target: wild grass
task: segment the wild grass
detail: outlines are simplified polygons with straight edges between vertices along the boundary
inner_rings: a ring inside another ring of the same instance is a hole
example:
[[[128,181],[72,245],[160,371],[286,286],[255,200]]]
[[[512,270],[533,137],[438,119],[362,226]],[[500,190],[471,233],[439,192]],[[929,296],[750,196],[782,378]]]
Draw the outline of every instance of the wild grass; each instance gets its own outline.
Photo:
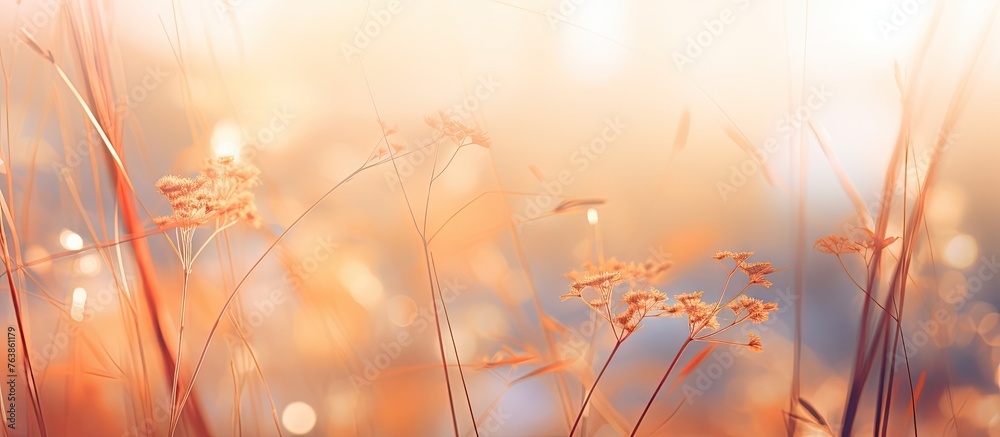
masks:
[[[345,176],[318,188],[313,198],[289,211],[289,223],[277,223],[281,190],[269,191],[267,168],[226,154],[205,159],[198,175],[167,175],[149,184],[135,154],[145,152],[126,139],[126,118],[121,112],[121,53],[109,18],[113,4],[71,1],[60,12],[60,32],[54,40],[21,30],[17,33],[50,82],[29,164],[11,152],[25,141],[12,134],[13,83],[8,54],[0,51],[5,86],[3,151],[6,183],[0,194],[0,248],[11,304],[27,403],[19,404],[20,424],[28,435],[84,435],[73,426],[94,427],[94,433],[137,435],[297,435],[281,411],[296,396],[320,397],[341,375],[365,373],[366,355],[388,330],[374,321],[376,310],[346,298],[334,267],[324,266],[304,291],[292,286],[297,303],[286,326],[278,327],[289,344],[302,341],[330,355],[303,363],[274,353],[277,348],[254,335],[252,292],[276,274],[268,261],[282,253],[287,264],[293,232],[316,220],[342,189],[378,169],[395,175],[397,195],[370,201],[406,209],[406,249],[417,267],[392,266],[408,289],[398,295],[428,300],[433,332],[416,342],[427,350],[405,352],[354,398],[353,435],[410,434],[507,435],[521,417],[505,418],[501,410],[543,392],[548,406],[540,432],[562,435],[650,435],[742,429],[701,422],[713,417],[691,399],[673,394],[719,354],[746,350],[763,353],[769,362],[791,363],[779,380],[789,397],[762,407],[744,398],[755,416],[780,416],[787,435],[855,435],[867,430],[879,436],[959,432],[961,406],[953,406],[952,379],[910,359],[913,305],[927,305],[927,282],[937,279],[928,200],[940,181],[948,136],[956,129],[983,69],[980,57],[991,40],[992,27],[984,29],[943,114],[927,168],[916,167],[914,136],[922,107],[925,61],[942,13],[936,10],[915,63],[905,74],[897,63],[894,73],[900,97],[901,120],[885,172],[878,209],[872,211],[850,175],[850,161],[840,161],[837,133],[814,119],[799,128],[790,161],[794,279],[788,282],[770,262],[752,261],[753,252],[719,252],[711,257],[723,267],[717,281],[681,275],[674,261],[654,257],[638,263],[606,257],[605,236],[620,229],[599,227],[597,208],[615,205],[616,199],[514,190],[497,163],[506,143],[491,136],[485,119],[469,120],[442,111],[426,117],[420,128],[394,126],[373,90],[364,59],[359,62],[370,110],[366,153]],[[809,165],[811,145],[818,147],[854,211],[854,226],[814,241],[819,263],[843,271],[843,280],[862,297],[858,312],[839,315],[857,322],[856,341],[841,355],[850,355],[848,376],[829,366],[831,384],[844,388],[843,409],[815,400],[819,385],[803,372],[817,361],[803,332],[816,285],[806,273]],[[72,136],[84,137],[88,155],[81,165],[61,168],[56,176],[86,232],[62,252],[32,256],[29,249],[47,224],[33,223],[43,196],[34,167],[42,130],[56,124],[67,144]],[[582,245],[583,266],[564,275],[569,289],[550,287],[553,276],[523,242],[525,227],[584,223],[584,215],[594,236]],[[113,319],[84,319],[75,299],[68,305],[63,281],[41,267],[93,255],[112,283]],[[182,10],[172,3],[173,17],[160,23],[177,65],[184,118],[196,149],[204,149],[211,123],[195,102]],[[447,276],[472,262],[457,262],[483,240],[504,248],[515,266],[504,265],[504,278],[451,302],[445,297]],[[773,190],[784,190],[781,172],[757,155],[753,138],[694,78],[689,81],[721,114],[721,132],[761,168],[761,177]],[[665,142],[664,171],[673,170],[700,134],[692,125],[692,109],[685,107]],[[509,329],[485,334],[468,325],[469,305],[481,299],[499,308]],[[490,177],[474,192],[457,195],[442,188],[449,171],[469,164]],[[64,361],[39,356],[47,328],[70,325]],[[526,221],[514,220],[520,199],[550,194],[554,205]],[[417,177],[403,178],[400,161],[419,154],[429,158]],[[738,366],[716,390],[760,383]],[[943,431],[924,415],[947,397],[951,411]],[[556,21],[634,53],[644,53],[565,18]],[[794,318],[782,312],[771,287],[792,289]],[[495,352],[480,359],[469,357],[468,336]],[[391,390],[397,379],[415,378],[415,395]],[[348,432],[326,423],[323,410],[313,434]],[[697,267],[709,263],[707,254],[683,248]],[[544,12],[493,0],[491,4],[539,16]],[[428,132],[432,140],[414,148],[405,141]],[[539,182],[547,181],[541,166],[525,165]],[[765,332],[763,323],[777,319],[787,328]],[[574,335],[585,341],[577,351],[566,350]],[[219,338],[232,332],[237,341],[222,348]],[[524,291],[515,297],[507,281],[517,280]],[[572,320],[595,326],[586,336]],[[800,98],[805,95],[806,61],[804,54]],[[656,352],[680,342],[664,359]],[[929,261],[933,276],[914,266]],[[477,165],[463,159],[474,154],[484,157]],[[232,393],[216,393],[223,383],[232,385]],[[1000,6],[991,8],[990,25],[995,22]],[[91,408],[93,420],[74,410]],[[87,391],[110,394],[102,397],[81,395]],[[808,53],[808,23],[802,51]],[[159,192],[156,204],[142,203]],[[555,298],[573,302],[555,307]]]

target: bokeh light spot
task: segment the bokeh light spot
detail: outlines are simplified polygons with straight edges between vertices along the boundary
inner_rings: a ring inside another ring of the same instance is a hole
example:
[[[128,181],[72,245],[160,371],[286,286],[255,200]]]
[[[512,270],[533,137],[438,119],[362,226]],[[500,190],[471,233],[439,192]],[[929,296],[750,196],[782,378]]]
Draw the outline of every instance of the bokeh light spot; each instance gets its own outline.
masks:
[[[417,305],[413,299],[404,295],[399,295],[391,298],[388,303],[388,317],[393,324],[399,327],[406,327],[413,323],[418,314]]]
[[[60,233],[59,238],[60,243],[66,250],[78,250],[82,249],[83,245],[82,237],[78,234],[68,229],[65,229]]]
[[[308,433],[312,430],[316,423],[317,416],[313,408],[309,405],[303,402],[294,402],[286,406],[282,414],[282,423],[286,430],[295,435],[303,435]]]
[[[976,240],[970,236],[965,234],[960,234],[950,239],[945,248],[945,261],[952,267],[963,269],[969,267],[975,260],[978,254],[978,246]]]

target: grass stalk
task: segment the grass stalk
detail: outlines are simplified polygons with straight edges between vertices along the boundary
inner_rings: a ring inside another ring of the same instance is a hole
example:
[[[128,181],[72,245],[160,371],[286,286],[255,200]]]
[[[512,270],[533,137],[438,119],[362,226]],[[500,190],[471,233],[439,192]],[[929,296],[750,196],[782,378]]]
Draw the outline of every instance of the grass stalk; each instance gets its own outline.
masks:
[[[640,416],[630,434],[630,437],[634,437],[637,433],[646,415],[654,402],[655,399],[661,389],[679,360],[684,351],[693,340],[693,339],[690,335],[684,342],[679,349],[644,408]]]
[[[609,356],[605,362],[586,395],[571,429],[569,433],[569,437],[573,436],[580,423],[589,403],[591,397],[596,389],[597,386],[612,360],[622,344],[624,339],[622,339],[617,341]]]

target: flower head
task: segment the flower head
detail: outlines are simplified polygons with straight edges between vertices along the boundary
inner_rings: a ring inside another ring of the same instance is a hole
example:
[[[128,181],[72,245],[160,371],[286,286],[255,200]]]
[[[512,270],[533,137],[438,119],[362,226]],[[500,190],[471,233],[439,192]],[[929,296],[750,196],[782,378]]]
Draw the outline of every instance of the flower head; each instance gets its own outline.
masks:
[[[573,290],[580,291],[587,287],[596,288],[594,289],[612,287],[621,283],[621,275],[617,272],[598,272],[571,283],[570,288]]]
[[[163,216],[154,218],[154,222],[161,226],[172,223],[182,227],[197,227],[207,222],[213,216],[214,212],[209,179],[204,176],[199,176],[193,179],[179,176],[169,175],[159,179],[155,185],[160,193],[166,197],[171,206],[174,213],[172,216]]]
[[[763,286],[767,289],[773,284],[764,277],[769,274],[776,272],[777,270],[773,268],[770,262],[759,262],[755,263],[744,263],[740,265],[740,269],[748,276],[750,283]]]
[[[425,122],[432,128],[461,146],[475,144],[488,149],[492,147],[492,142],[488,135],[478,127],[469,126],[464,123],[449,116],[442,111],[437,114],[437,117],[426,117]]]
[[[689,326],[693,329],[704,327],[712,329],[718,329],[720,325],[717,318],[717,308],[716,304],[709,304],[702,301],[703,291],[675,295],[676,304],[672,305],[664,305],[662,316],[669,317],[679,317],[686,314],[688,317]]]
[[[568,279],[576,281],[599,272],[615,272],[620,274],[623,282],[628,282],[633,286],[658,282],[673,265],[673,261],[657,259],[652,257],[641,263],[632,262],[626,263],[612,257],[601,261],[598,265],[586,261],[580,270],[573,270],[565,275]]]
[[[254,166],[236,162],[233,157],[224,156],[218,158],[206,160],[202,170],[206,177],[210,178],[214,201],[214,207],[218,213],[222,222],[227,223],[243,220],[255,227],[260,227],[261,221],[255,203],[255,196],[250,190],[260,184],[259,175],[259,170]]]
[[[898,237],[888,237],[881,239],[877,239],[875,233],[866,227],[863,229],[865,236],[858,241],[857,244],[866,249],[880,249],[888,246],[898,240]]]
[[[837,235],[829,235],[816,241],[814,248],[823,253],[832,254],[837,254],[837,255],[854,252],[859,252],[862,247],[858,244],[846,237]]]
[[[182,227],[198,227],[215,218],[224,226],[243,219],[254,226],[259,226],[261,221],[254,202],[254,195],[250,190],[259,184],[259,170],[250,165],[238,163],[230,156],[208,159],[202,170],[202,174],[194,178],[189,178],[171,175],[160,178],[156,183],[157,190],[166,197],[172,208],[174,215],[158,217],[153,220],[160,226],[172,224]]]
[[[749,341],[747,345],[752,351],[757,352],[762,352],[763,348],[762,346],[762,342],[760,337],[753,333],[749,333]]]
[[[622,281],[622,273],[601,271],[576,280],[571,283],[569,292],[561,296],[561,300],[577,298],[585,302],[591,310],[619,329],[615,333],[618,338],[622,340],[640,327],[640,323],[652,310],[660,307],[667,296],[655,288],[643,289],[632,289],[620,295],[620,304],[612,305],[614,290]],[[583,296],[583,290],[591,288],[598,292],[599,296],[589,300]],[[624,309],[614,315],[610,314],[623,305]]]
[[[585,288],[592,288],[598,292],[600,296],[600,300],[605,306],[610,299],[614,288],[621,282],[620,275],[616,272],[599,272],[575,281],[570,284],[570,291],[560,296],[560,300],[564,301],[568,299],[575,298],[584,299],[582,294]],[[587,303],[593,306],[601,306],[593,304],[598,300],[594,300]]]
[[[753,251],[741,252],[721,251],[716,253],[713,257],[717,260],[732,259],[737,262],[738,265],[746,261],[749,257],[753,255]]]
[[[896,241],[899,237],[888,237],[877,241],[874,232],[867,228],[860,227],[855,229],[863,232],[854,233],[852,237],[831,234],[816,241],[813,247],[822,253],[839,255],[849,253],[861,253],[866,250],[871,250],[888,246]]]
[[[641,320],[642,316],[637,316],[639,314],[633,307],[629,306],[626,309],[614,316],[612,322],[622,330],[631,333],[638,329],[640,320]]]
[[[746,312],[745,317],[755,323],[761,323],[769,319],[769,313],[779,310],[777,303],[768,302],[766,303],[759,299],[752,298],[744,295],[739,300],[735,300],[728,305],[737,317]]]
[[[627,305],[631,307],[641,308],[646,310],[651,309],[658,303],[667,300],[667,295],[652,287],[647,290],[630,290],[622,295],[622,301]]]

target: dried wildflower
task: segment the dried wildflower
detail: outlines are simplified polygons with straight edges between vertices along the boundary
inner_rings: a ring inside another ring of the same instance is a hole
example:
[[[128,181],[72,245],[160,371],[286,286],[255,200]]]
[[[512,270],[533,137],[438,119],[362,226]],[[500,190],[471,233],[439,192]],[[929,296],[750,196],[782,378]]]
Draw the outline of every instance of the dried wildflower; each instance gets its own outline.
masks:
[[[388,125],[390,124],[384,122],[380,122],[381,127],[384,134],[386,136],[392,135],[400,131],[397,125]]]
[[[768,320],[770,312],[777,311],[778,307],[777,303],[768,302],[766,303],[759,299],[752,298],[744,295],[739,300],[735,300],[728,306],[737,317],[746,312],[744,319],[748,319],[755,323],[761,323]]]
[[[766,275],[772,273],[776,271],[772,266],[770,262],[759,262],[753,263],[743,264],[740,268],[743,272],[749,276],[754,275]]]
[[[676,303],[668,304],[666,295],[654,288],[645,289],[634,287],[634,281],[641,280],[647,281],[660,275],[670,266],[669,262],[650,260],[643,264],[623,263],[613,258],[603,261],[598,265],[586,262],[582,271],[572,271],[565,276],[572,281],[571,291],[562,298],[576,297],[583,300],[582,291],[586,288],[593,288],[601,293],[601,298],[587,302],[591,309],[610,323],[618,341],[604,365],[605,370],[624,339],[640,328],[641,321],[648,316],[675,317],[687,316],[689,330],[688,337],[679,350],[672,363],[676,363],[688,345],[695,341],[739,345],[743,343],[716,338],[728,329],[748,320],[758,324],[768,320],[770,313],[778,310],[777,304],[764,302],[743,294],[750,285],[771,286],[765,277],[776,271],[769,262],[747,263],[753,252],[718,252],[715,256],[716,260],[733,259],[737,265],[729,272],[725,282],[728,289],[729,281],[738,268],[749,277],[749,284],[728,301],[722,301],[726,296],[726,288],[722,290],[718,302],[703,302],[704,291],[674,295]],[[627,281],[632,287],[620,297],[624,308],[612,314],[609,304],[614,286]],[[633,431],[634,436],[658,393],[674,367],[671,363],[654,392]],[[580,422],[589,401],[603,373],[603,368],[588,393],[569,435],[571,436]],[[734,319],[724,328],[720,325],[718,314],[726,306],[734,312]],[[752,332],[745,346],[757,352],[763,351],[760,337]]]
[[[260,227],[261,221],[255,203],[255,197],[251,190],[260,184],[259,175],[259,170],[254,166],[236,162],[233,157],[225,156],[206,160],[202,170],[205,175],[211,180],[214,200],[214,206],[223,225],[243,220],[255,227]]]
[[[432,128],[461,146],[474,144],[486,148],[492,148],[492,142],[486,133],[479,128],[469,126],[464,123],[449,116],[441,110],[436,117],[425,117],[425,122]]]
[[[250,190],[259,184],[259,170],[252,166],[235,162],[234,158],[228,156],[207,160],[202,170],[203,174],[192,179],[178,176],[164,176],[155,183],[158,191],[166,197],[174,212],[172,216],[157,217],[153,220],[160,226],[173,224],[183,228],[194,228],[202,225],[213,219],[218,220],[220,227],[244,220],[256,227],[261,223],[254,201],[254,195]]]
[[[757,352],[762,352],[763,348],[762,346],[762,342],[760,337],[753,333],[749,333],[749,341],[747,345],[752,351]]]
[[[602,272],[615,272],[620,274],[623,282],[629,282],[633,287],[646,284],[658,282],[673,265],[671,261],[657,259],[652,257],[641,263],[630,262],[626,263],[611,257],[596,265],[590,262],[584,262],[582,271],[574,270],[564,276],[570,280],[577,281],[587,276]]]
[[[873,231],[867,228],[856,228],[864,231],[861,238],[853,238],[837,235],[829,235],[816,241],[814,248],[823,253],[839,255],[849,253],[861,253],[864,251],[887,247],[896,241],[899,237],[887,237],[876,243],[876,238]]]
[[[863,248],[872,250],[875,249],[880,249],[888,246],[898,240],[898,237],[889,237],[885,238],[880,241],[876,241],[876,237],[873,231],[867,228],[862,228],[865,233],[865,237],[861,241],[857,242]]]
[[[640,321],[647,316],[649,312],[661,306],[667,298],[665,294],[654,288],[651,287],[647,290],[631,290],[623,294],[621,298],[627,308],[616,316],[614,323],[627,333],[631,333],[638,329]]]
[[[746,261],[754,252],[750,251],[746,252],[741,252],[721,251],[716,253],[713,257],[717,260],[732,259],[737,262],[738,265]]]
[[[623,311],[616,315],[613,320],[614,324],[619,327],[622,331],[631,333],[637,329],[642,316],[636,317],[640,314],[631,305]]]
[[[583,290],[589,287],[597,290],[604,302],[601,304],[593,304],[596,300],[588,303],[594,306],[606,305],[611,296],[614,287],[621,283],[620,275],[616,272],[600,272],[576,281],[570,284],[570,291],[559,297],[562,301],[573,298],[583,298],[582,294]]]
[[[657,282],[673,265],[673,261],[661,260],[653,258],[649,258],[645,262],[637,264],[630,264],[630,275],[633,280],[642,280],[651,283]]]
[[[208,178],[200,176],[193,179],[177,176],[170,175],[160,178],[155,185],[159,192],[167,198],[174,212],[173,216],[163,216],[154,218],[154,222],[159,225],[175,224],[179,227],[196,227],[208,222],[214,213],[211,190],[209,186],[210,182]]]
[[[706,327],[714,330],[720,327],[716,314],[717,310],[716,304],[709,304],[702,301],[703,291],[675,295],[675,299],[677,303],[671,306],[663,306],[663,312],[661,315],[667,317],[679,317],[687,314],[689,325],[693,330],[699,327]]]
[[[662,387],[674,368],[674,365],[691,343],[697,341],[720,344],[743,345],[758,353],[763,350],[760,337],[753,333],[749,333],[749,341],[745,344],[719,338],[722,334],[734,326],[749,320],[755,323],[761,323],[768,320],[770,313],[778,310],[778,304],[769,303],[744,295],[750,285],[762,285],[767,288],[772,284],[764,278],[776,271],[769,262],[746,263],[754,252],[735,252],[721,251],[714,255],[715,260],[733,259],[736,266],[729,271],[718,302],[725,302],[724,306],[716,303],[707,303],[702,301],[704,291],[675,295],[676,303],[669,305],[662,302],[656,303],[662,317],[688,317],[689,335],[678,351],[646,405],[630,435],[635,435]],[[727,301],[723,301],[731,279],[737,269],[742,270],[749,278],[749,283]],[[726,306],[735,313],[733,320],[724,327],[720,327],[717,315]],[[618,316],[618,323],[625,323],[632,319],[626,319],[627,312]],[[638,301],[638,297],[628,297],[625,301]],[[692,365],[696,365],[705,355],[694,360]],[[703,332],[706,327],[710,332]]]
[[[574,282],[570,285],[571,289],[577,290],[581,290],[587,287],[598,288],[612,287],[621,283],[621,274],[617,272],[599,272]]]
[[[751,284],[760,285],[768,288],[773,284],[764,277],[769,274],[773,273],[777,270],[772,267],[771,262],[759,262],[755,263],[742,263],[739,268],[747,275]]]
[[[829,235],[816,241],[814,248],[823,253],[832,254],[837,254],[837,255],[854,252],[860,252],[862,247],[858,244],[846,237],[835,235]]]
[[[583,300],[593,311],[619,329],[615,334],[619,341],[623,341],[626,337],[639,328],[640,321],[646,317],[651,310],[659,308],[667,296],[655,288],[643,289],[632,289],[622,294],[620,304],[625,306],[625,309],[612,316],[613,308],[611,304],[613,298],[614,288],[623,282],[620,272],[598,272],[577,280],[571,283],[569,292],[561,296],[561,300],[576,298]],[[587,288],[591,288],[598,292],[599,297],[588,300],[583,295],[583,291]]]
[[[657,303],[667,300],[667,295],[652,287],[647,290],[631,290],[623,294],[622,299],[627,305],[644,308],[648,310],[653,308]]]
[[[587,261],[583,263],[583,270],[573,270],[565,274],[564,276],[572,281],[577,282],[589,276],[594,275],[600,272],[614,272],[620,274],[625,264],[612,257],[600,263],[600,265],[595,265],[594,263]]]

